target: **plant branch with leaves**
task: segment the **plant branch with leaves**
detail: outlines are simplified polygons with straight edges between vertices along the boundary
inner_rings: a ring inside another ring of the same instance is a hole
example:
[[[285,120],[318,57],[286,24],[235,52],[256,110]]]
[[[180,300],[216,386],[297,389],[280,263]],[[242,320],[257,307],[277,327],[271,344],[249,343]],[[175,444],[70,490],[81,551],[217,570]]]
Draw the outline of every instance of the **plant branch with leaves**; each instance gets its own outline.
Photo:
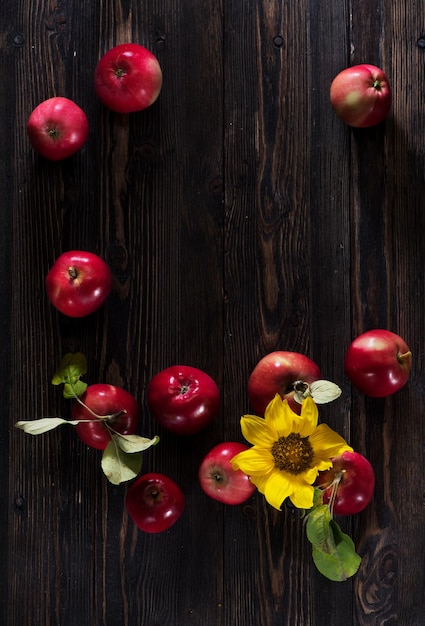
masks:
[[[118,484],[131,480],[140,473],[142,465],[142,452],[158,443],[160,437],[146,438],[129,431],[128,424],[131,416],[126,414],[130,411],[119,403],[122,398],[127,404],[130,400],[131,413],[137,414],[131,424],[131,431],[137,426],[138,408],[134,399],[125,391],[111,385],[93,385],[89,387],[81,378],[87,371],[87,361],[82,353],[69,353],[64,356],[52,379],[52,385],[63,385],[63,398],[72,400],[78,407],[79,411],[75,411],[75,404],[73,413],[84,414],[84,418],[74,419],[66,419],[59,417],[48,417],[32,420],[19,421],[14,425],[30,435],[39,435],[65,424],[75,427],[80,437],[89,445],[103,450],[101,465],[103,473],[112,484]],[[114,405],[113,412],[100,413],[87,404],[90,390],[92,389],[99,405],[107,406]],[[120,432],[119,418],[126,418],[126,432]],[[113,395],[112,399],[107,397],[108,393]]]

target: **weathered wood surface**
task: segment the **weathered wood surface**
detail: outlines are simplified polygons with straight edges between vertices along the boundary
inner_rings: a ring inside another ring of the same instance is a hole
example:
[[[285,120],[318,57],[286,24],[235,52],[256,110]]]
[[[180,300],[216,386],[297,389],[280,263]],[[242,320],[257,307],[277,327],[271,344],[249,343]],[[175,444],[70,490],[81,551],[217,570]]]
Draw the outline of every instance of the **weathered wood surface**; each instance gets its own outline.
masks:
[[[98,2],[3,0],[0,18],[1,123],[0,178],[1,391],[3,406],[0,434],[2,565],[0,571],[0,623],[10,626],[160,626],[320,626],[381,625],[422,626],[425,622],[424,584],[425,534],[423,527],[424,417],[424,161],[425,1],[253,0],[106,0]],[[289,509],[278,514],[258,494],[244,506],[227,508],[203,496],[197,481],[197,466],[208,449],[224,439],[240,439],[239,416],[250,409],[246,392],[247,377],[259,358],[275,348],[308,353],[343,390],[342,399],[322,409],[322,417],[372,460],[377,480],[374,502],[357,519],[344,521],[364,559],[358,574],[346,583],[331,583],[316,572],[299,515]],[[49,381],[63,353],[78,349],[89,357],[88,381],[120,384],[136,395],[144,411],[141,433],[153,436],[158,430],[146,410],[146,385],[153,373],[178,361],[205,369],[219,382],[223,406],[218,420],[203,433],[183,440],[161,432],[161,444],[144,455],[144,468],[167,473],[180,483],[188,498],[184,516],[169,532],[153,537],[138,532],[124,511],[125,487],[109,485],[100,471],[98,451],[86,449],[67,428],[36,439],[14,429],[15,420],[67,413],[69,407]],[[156,53],[165,74],[160,100],[143,113],[123,117],[107,111],[97,102],[92,85],[93,70],[100,55],[117,43],[134,40]],[[402,335],[413,349],[414,365],[409,385],[387,400],[367,400],[350,387],[342,371],[343,353],[354,335],[372,327],[386,327]],[[71,248],[89,249],[104,256],[114,272],[114,291],[101,313],[73,322],[54,311],[45,298],[44,276],[58,253]],[[327,99],[332,76],[348,65],[367,61],[384,67],[394,88],[393,109],[385,125],[353,132],[336,118]],[[71,97],[88,113],[92,133],[84,150],[64,163],[50,163],[35,155],[26,136],[25,124],[33,106],[54,94]]]

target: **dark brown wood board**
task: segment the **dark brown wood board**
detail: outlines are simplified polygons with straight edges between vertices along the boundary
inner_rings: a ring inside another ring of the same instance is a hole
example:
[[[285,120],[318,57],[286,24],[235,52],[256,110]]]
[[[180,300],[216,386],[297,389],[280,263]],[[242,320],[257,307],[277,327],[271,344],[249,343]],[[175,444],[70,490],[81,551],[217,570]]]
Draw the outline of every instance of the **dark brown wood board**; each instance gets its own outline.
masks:
[[[3,543],[0,577],[0,623],[9,626],[377,626],[422,626],[425,622],[424,429],[425,313],[424,291],[425,211],[425,1],[366,0],[153,0],[55,1],[3,0],[0,16],[0,118],[2,126],[0,149],[0,315],[2,419],[0,423],[0,527]],[[223,440],[241,440],[240,415],[251,411],[246,389],[250,373],[260,357],[278,348],[308,354],[344,390],[340,399],[321,408],[321,418],[372,461],[377,482],[372,503],[358,516],[340,520],[362,556],[360,571],[345,583],[330,582],[315,570],[300,512],[286,506],[278,513],[257,493],[244,505],[230,507],[210,499],[201,490],[196,473],[207,450]],[[180,484],[186,496],[185,514],[169,531],[153,536],[138,531],[124,508],[127,485],[112,486],[101,472],[99,451],[85,447],[69,427],[32,438],[14,427],[16,420],[69,414],[69,404],[50,381],[63,354],[81,350],[88,358],[87,382],[107,382],[122,386],[136,396],[142,410],[141,435],[162,437],[158,446],[145,452],[143,470],[164,472]],[[159,428],[147,410],[146,387],[154,373],[177,362],[207,370],[221,388],[221,412],[213,424],[197,435],[180,438]],[[161,64],[165,81],[158,101],[141,113],[121,115],[105,109],[93,91],[93,74],[97,61],[112,45],[134,40],[152,50]],[[355,335],[372,328],[388,328],[406,339],[414,357],[409,383],[393,396],[378,400],[365,397],[351,386],[343,371],[344,352]],[[102,309],[87,318],[71,319],[57,312],[47,300],[44,283],[47,271],[61,251],[88,249],[106,259],[113,272],[113,292]],[[370,129],[353,130],[337,119],[328,99],[332,78],[346,66],[366,62],[383,67],[393,87],[393,105],[387,121]],[[88,114],[91,135],[81,152],[62,162],[50,162],[36,154],[29,143],[25,123],[36,104],[56,94],[74,99]]]

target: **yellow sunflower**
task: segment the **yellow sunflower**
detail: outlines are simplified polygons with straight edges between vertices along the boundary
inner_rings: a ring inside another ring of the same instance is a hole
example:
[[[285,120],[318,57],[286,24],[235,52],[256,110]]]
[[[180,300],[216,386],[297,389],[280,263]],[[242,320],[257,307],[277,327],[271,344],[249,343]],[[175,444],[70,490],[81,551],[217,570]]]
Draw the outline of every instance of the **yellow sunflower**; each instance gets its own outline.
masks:
[[[277,394],[267,407],[263,418],[252,415],[246,415],[241,418],[241,427],[243,436],[253,447],[236,455],[231,461],[234,470],[238,469],[250,476],[252,482],[272,506],[280,510],[284,500],[289,497],[296,508],[307,509],[313,507],[314,485],[318,472],[332,467],[331,458],[345,451],[352,451],[343,438],[325,424],[318,424],[318,409],[312,398],[308,397],[303,401],[300,416],[292,411],[287,401]]]

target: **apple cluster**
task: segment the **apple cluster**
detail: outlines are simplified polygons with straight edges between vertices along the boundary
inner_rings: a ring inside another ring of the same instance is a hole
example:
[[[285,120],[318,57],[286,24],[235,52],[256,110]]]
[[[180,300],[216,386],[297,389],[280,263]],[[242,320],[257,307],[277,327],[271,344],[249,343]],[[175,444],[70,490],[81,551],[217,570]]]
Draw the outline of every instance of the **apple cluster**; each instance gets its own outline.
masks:
[[[154,376],[148,386],[148,403],[151,413],[164,428],[178,435],[191,435],[209,425],[219,411],[220,398],[218,386],[205,372],[189,366],[171,366]],[[350,345],[345,353],[344,370],[351,383],[360,391],[371,397],[389,396],[405,385],[409,377],[412,359],[410,350],[402,338],[389,330],[375,329],[359,335]],[[299,412],[300,404],[295,398],[298,386],[314,388],[314,383],[322,379],[321,371],[316,363],[303,354],[287,351],[274,351],[261,358],[249,376],[247,388],[250,405],[262,417],[266,407],[277,393],[289,402],[294,411]],[[332,468],[319,474],[315,486],[322,491],[322,502],[330,507],[334,515],[353,515],[363,510],[372,499],[375,482],[374,470],[369,460],[356,451],[347,451],[332,459]],[[166,518],[172,524],[180,517],[184,506],[184,497],[179,487],[167,477],[152,474],[138,479],[130,489],[127,498],[128,509],[135,522],[141,529],[156,532],[163,530]],[[254,494],[255,488],[249,477],[239,470],[232,470],[231,459],[247,447],[243,442],[225,441],[215,446],[206,454],[199,467],[198,476],[201,487],[209,497],[229,505],[242,504]]]
[[[354,387],[367,396],[377,398],[390,396],[404,386],[408,381],[412,364],[412,354],[406,343],[399,335],[384,329],[372,329],[361,334],[352,341],[345,353],[343,365],[344,372]],[[321,372],[316,363],[304,355],[294,352],[276,351],[268,354],[259,361],[251,373],[248,383],[248,394],[251,405],[259,415],[263,415],[266,407],[276,393],[287,400],[294,411],[299,412],[295,398],[297,386],[300,382],[313,388],[315,381],[321,379]],[[360,512],[368,505],[373,496],[375,481],[374,471],[370,462],[360,453],[347,451],[332,459],[333,465],[331,469],[320,473],[315,485],[322,491],[322,502],[328,504],[335,515],[352,515]]]
[[[166,368],[152,377],[147,387],[147,402],[151,414],[162,427],[177,436],[190,436],[206,428],[218,414],[220,407],[220,392],[217,384],[207,373],[193,366],[175,365]],[[141,530],[152,533],[161,532],[171,527],[182,515],[185,504],[185,497],[180,487],[167,475],[156,473],[150,473],[139,477],[128,490],[126,500],[126,508],[136,524]],[[246,501],[256,490],[249,477],[241,471],[234,471],[230,462],[235,455],[248,448],[244,443],[226,441],[213,447],[202,460],[198,472],[199,483],[203,491],[212,498],[226,504],[235,505]]]
[[[112,111],[120,113],[131,113],[144,110],[154,103],[160,94],[162,83],[162,71],[158,61],[151,51],[138,44],[130,43],[122,43],[112,48],[101,57],[94,70],[94,90],[101,102]],[[105,301],[111,291],[112,277],[109,267],[101,258],[92,253],[79,250],[72,250],[59,256],[46,277],[46,291],[51,302],[62,313],[71,317],[83,317],[96,311]],[[55,161],[66,159],[80,150],[88,139],[89,131],[89,123],[86,113],[73,101],[65,97],[55,96],[42,102],[32,111],[27,123],[28,137],[35,151],[45,158]]]
[[[114,47],[104,54],[97,64],[94,71],[94,89],[97,96],[106,107],[117,113],[129,113],[141,111],[153,104],[160,94],[162,83],[162,70],[156,57],[148,49],[136,43],[123,43]],[[41,102],[32,112],[27,123],[27,128],[29,139],[34,149],[45,158],[56,161],[64,159],[76,153],[85,143],[89,134],[89,123],[86,113],[73,101],[64,97],[56,96]]]

